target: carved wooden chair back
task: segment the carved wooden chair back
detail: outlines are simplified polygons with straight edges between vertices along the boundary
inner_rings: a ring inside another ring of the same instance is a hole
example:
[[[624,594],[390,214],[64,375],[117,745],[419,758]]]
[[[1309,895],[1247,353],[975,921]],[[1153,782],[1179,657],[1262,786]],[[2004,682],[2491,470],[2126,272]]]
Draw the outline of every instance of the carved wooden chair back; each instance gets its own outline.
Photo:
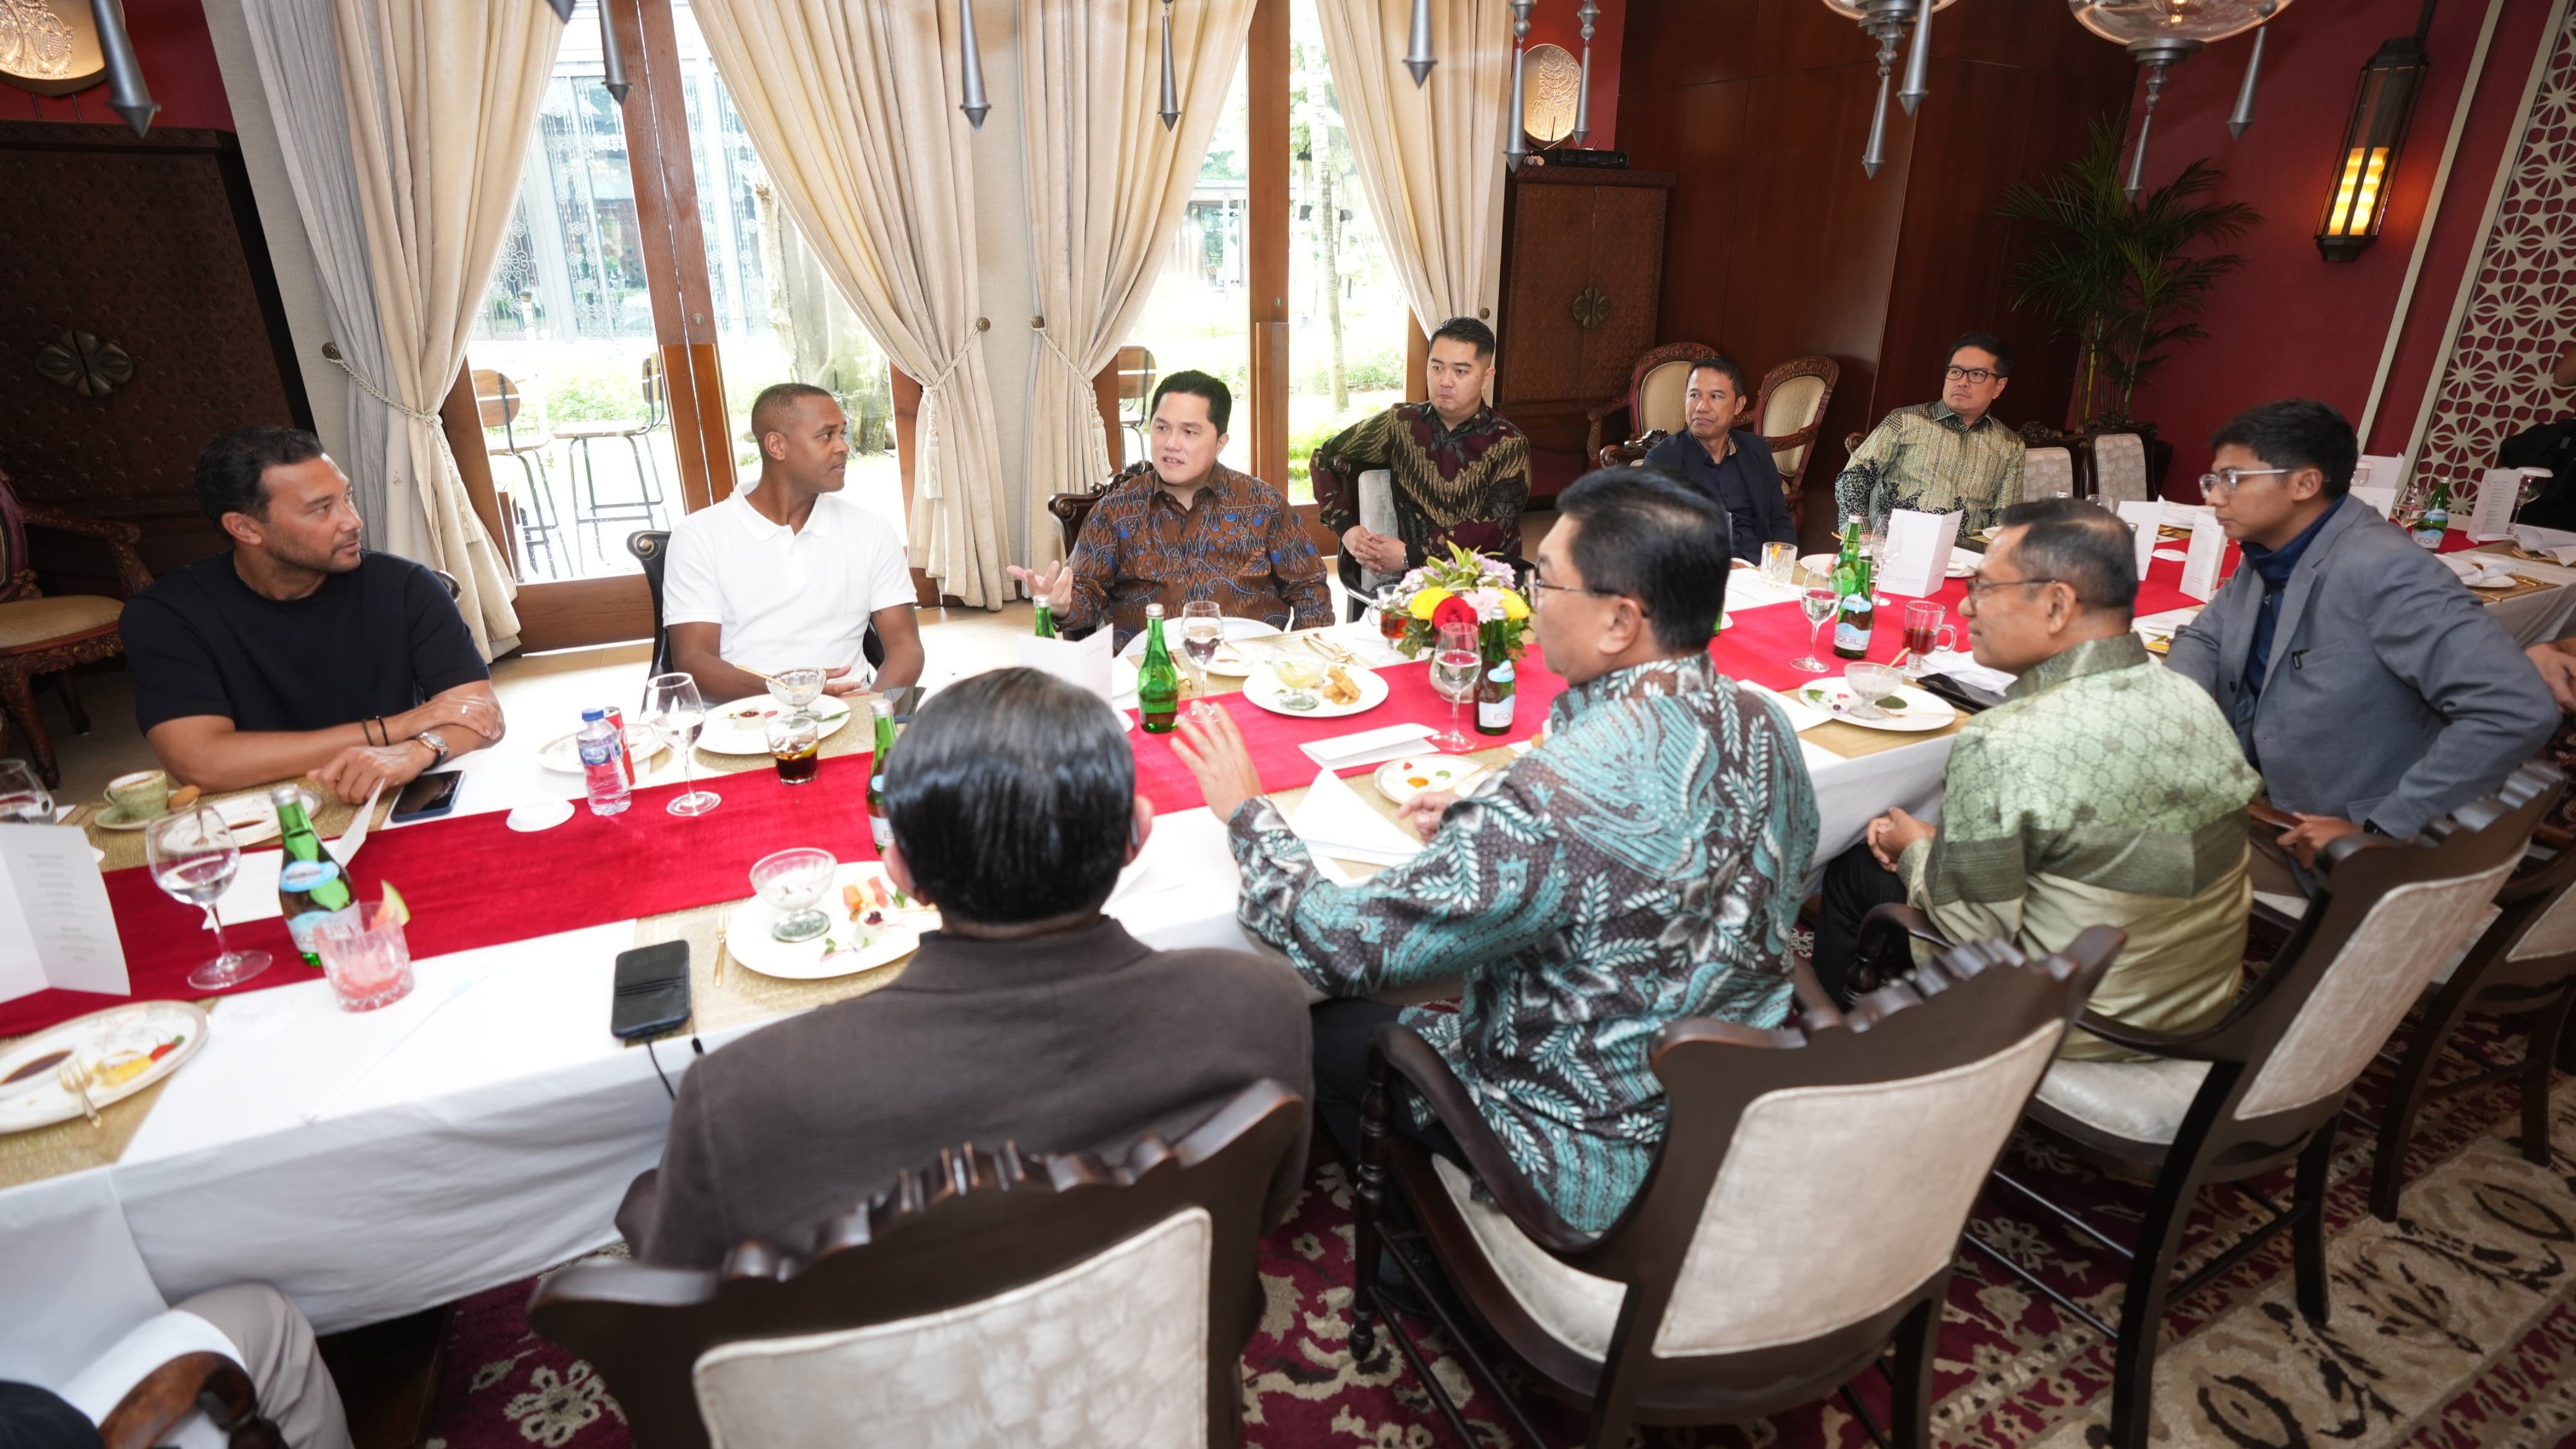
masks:
[[[1823,418],[1839,379],[1839,364],[1830,357],[1812,355],[1786,360],[1764,374],[1752,416],[1754,426],[1771,447],[1787,496],[1798,499]]]

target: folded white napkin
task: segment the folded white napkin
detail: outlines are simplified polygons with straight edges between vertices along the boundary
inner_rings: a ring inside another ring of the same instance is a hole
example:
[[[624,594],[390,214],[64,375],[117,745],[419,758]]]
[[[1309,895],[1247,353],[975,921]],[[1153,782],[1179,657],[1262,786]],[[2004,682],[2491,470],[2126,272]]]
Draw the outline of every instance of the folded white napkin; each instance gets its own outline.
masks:
[[[2464,583],[2475,586],[2504,586],[2514,582],[2509,561],[2491,555],[2471,553],[2436,554],[2437,560],[2457,575]]]
[[[1952,651],[1936,651],[1923,658],[1924,672],[1945,674],[1954,680],[2001,694],[2017,679],[2017,675],[1976,664],[1971,653]]]
[[[1745,690],[1765,697],[1780,707],[1787,717],[1793,733],[1801,733],[1833,718],[1828,712],[1814,707],[1786,693],[1748,682],[1739,682]]]
[[[1361,620],[1342,623],[1321,631],[1335,642],[1352,651],[1362,666],[1374,669],[1412,662],[1381,636],[1373,616],[1364,616]]]
[[[2547,554],[2563,565],[2576,566],[2576,533],[2530,525],[2515,525],[2511,531],[2514,541],[2526,550]]]
[[[1369,807],[1348,784],[1328,769],[1320,772],[1289,818],[1290,828],[1317,854],[1370,864],[1395,865],[1409,861],[1422,850],[1422,842]]]
[[[1418,752],[1422,742],[1435,731],[1428,725],[1409,722],[1301,744],[1300,751],[1329,772],[1398,759]]]

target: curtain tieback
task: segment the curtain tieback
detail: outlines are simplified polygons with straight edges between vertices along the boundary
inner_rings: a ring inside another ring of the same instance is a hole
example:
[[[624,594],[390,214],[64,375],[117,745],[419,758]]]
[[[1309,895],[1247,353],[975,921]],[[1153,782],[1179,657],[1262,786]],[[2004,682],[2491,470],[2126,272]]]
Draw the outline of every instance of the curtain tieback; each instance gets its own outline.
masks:
[[[979,317],[974,326],[955,348],[946,364],[933,376],[920,382],[925,395],[943,386],[946,382],[965,361],[972,345],[980,334],[989,329],[989,320]]]
[[[394,399],[351,366],[334,342],[326,342],[322,350],[324,357],[339,367],[364,391],[392,411],[415,420],[427,423],[438,423],[443,420],[439,412],[413,409]]]
[[[1053,353],[1076,378],[1088,385],[1089,372],[1057,343],[1042,318],[1032,318],[1032,329],[1048,351]]]

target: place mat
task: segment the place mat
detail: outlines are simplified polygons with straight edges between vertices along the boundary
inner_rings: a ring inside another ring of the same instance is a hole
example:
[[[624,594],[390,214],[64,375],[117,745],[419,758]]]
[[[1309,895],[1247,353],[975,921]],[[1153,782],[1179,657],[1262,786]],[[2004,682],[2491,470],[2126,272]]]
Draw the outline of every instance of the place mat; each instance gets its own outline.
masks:
[[[1943,729],[1914,732],[1876,730],[1839,720],[1831,721],[1812,727],[1798,737],[1845,759],[1855,759],[1925,741],[1944,739],[1959,732],[1969,716],[1960,712]]]
[[[106,830],[85,822],[83,828],[91,845],[105,854],[100,869],[114,871],[145,865],[144,830]],[[357,807],[307,779],[301,783],[324,802],[310,820],[317,834],[326,840],[336,838],[354,823]],[[213,804],[247,796],[265,796],[269,785],[248,789],[202,796],[200,804]],[[378,801],[371,831],[383,825],[393,807],[396,791],[388,790]],[[276,848],[275,837],[249,849]],[[104,802],[84,802],[103,806]]]
[[[2471,591],[2481,603],[2490,605],[2568,586],[2537,579],[2516,571],[2512,576],[2516,582],[2514,587],[2509,589],[2475,589]]]
[[[765,976],[731,960],[725,961],[721,983],[717,978],[716,931],[733,901],[640,919],[636,924],[635,944],[639,947],[683,939],[689,946],[692,1017],[688,1023],[659,1039],[720,1031],[735,1026],[761,1022],[874,992],[898,978],[912,956],[845,977],[816,981],[794,981]]]
[[[0,1136],[0,1190],[116,1163],[133,1140],[164,1090],[176,1078],[177,1072],[99,1110],[102,1125],[95,1127],[82,1115],[45,1127]],[[0,1038],[0,1052],[6,1052],[20,1037]],[[199,1003],[211,1010],[217,1003],[208,999]]]

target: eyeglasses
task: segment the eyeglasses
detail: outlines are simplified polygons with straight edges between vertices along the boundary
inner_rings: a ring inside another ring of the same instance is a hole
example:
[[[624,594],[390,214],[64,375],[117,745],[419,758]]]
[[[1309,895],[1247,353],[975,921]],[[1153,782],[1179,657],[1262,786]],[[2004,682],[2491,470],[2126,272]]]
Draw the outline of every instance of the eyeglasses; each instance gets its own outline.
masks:
[[[1985,368],[1965,368],[1953,365],[1946,368],[1945,377],[1950,381],[1964,381],[1978,385],[1983,385],[1996,379],[2000,374]]]
[[[2054,577],[2038,577],[2010,580],[1991,580],[1980,577],[1973,578],[1967,583],[1965,595],[1958,604],[1962,613],[1972,613],[1976,611],[1983,595],[1997,589],[2030,585],[2042,585],[2061,582]]]
[[[2232,468],[2226,468],[2201,475],[2199,482],[2205,499],[2222,500],[2232,496],[2244,478],[2285,475],[2295,470],[2283,468],[2274,468],[2247,470]]]
[[[1550,582],[1534,571],[1529,581],[1532,589],[1540,592],[1532,594],[1534,603],[1548,591],[1580,594],[1603,598],[1621,598],[1626,596],[1615,592],[1582,586],[1570,586]],[[1641,616],[1645,612],[1640,604]]]

